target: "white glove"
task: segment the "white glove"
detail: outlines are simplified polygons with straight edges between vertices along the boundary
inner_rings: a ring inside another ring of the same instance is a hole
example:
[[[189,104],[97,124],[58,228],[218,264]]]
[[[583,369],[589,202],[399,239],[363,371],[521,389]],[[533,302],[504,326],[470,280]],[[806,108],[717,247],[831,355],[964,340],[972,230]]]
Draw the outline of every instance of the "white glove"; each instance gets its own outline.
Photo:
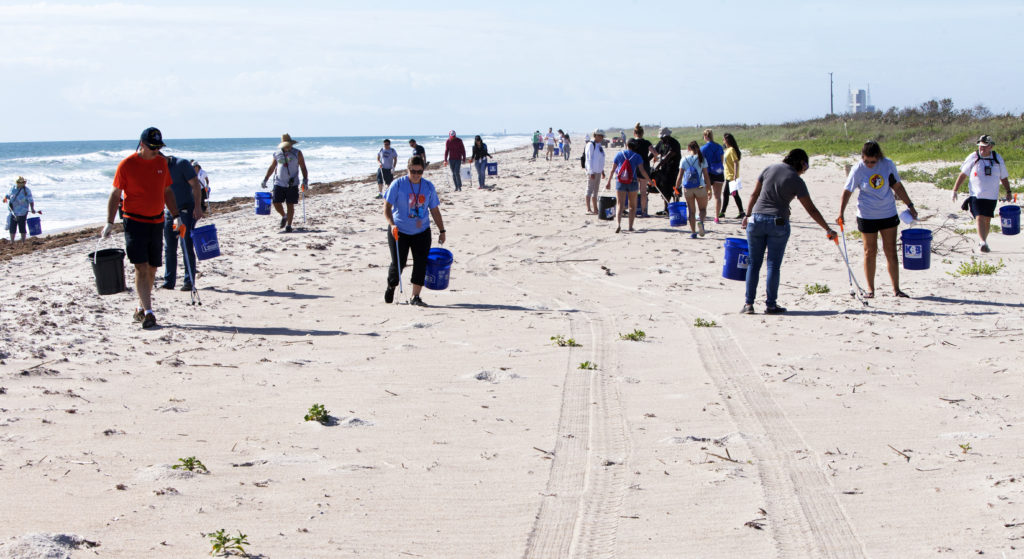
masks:
[[[304,190],[307,188],[308,188],[308,179],[304,178],[302,181],[302,186]]]
[[[114,225],[109,223],[104,226],[104,227],[101,232],[101,237],[104,238],[108,238],[112,230],[113,226]]]
[[[173,230],[178,231],[179,231],[182,226],[180,217],[175,217],[173,223]]]
[[[261,187],[264,189],[268,188],[267,187],[267,180],[264,180],[263,182],[262,180]]]

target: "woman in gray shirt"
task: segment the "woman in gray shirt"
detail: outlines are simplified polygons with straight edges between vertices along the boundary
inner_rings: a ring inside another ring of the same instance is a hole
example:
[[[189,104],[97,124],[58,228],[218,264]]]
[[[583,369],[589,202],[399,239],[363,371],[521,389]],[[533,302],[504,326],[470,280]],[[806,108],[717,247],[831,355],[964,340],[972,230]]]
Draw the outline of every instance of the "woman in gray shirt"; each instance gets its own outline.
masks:
[[[747,215],[741,222],[747,233],[749,257],[746,279],[745,303],[741,311],[745,314],[754,314],[753,304],[757,290],[759,273],[767,252],[766,303],[765,314],[779,314],[787,311],[777,303],[781,264],[790,234],[790,202],[796,197],[814,221],[827,231],[830,240],[837,236],[812,202],[805,182],[801,177],[809,168],[809,158],[805,151],[798,148],[790,151],[781,163],[772,165],[762,171],[748,202]]]

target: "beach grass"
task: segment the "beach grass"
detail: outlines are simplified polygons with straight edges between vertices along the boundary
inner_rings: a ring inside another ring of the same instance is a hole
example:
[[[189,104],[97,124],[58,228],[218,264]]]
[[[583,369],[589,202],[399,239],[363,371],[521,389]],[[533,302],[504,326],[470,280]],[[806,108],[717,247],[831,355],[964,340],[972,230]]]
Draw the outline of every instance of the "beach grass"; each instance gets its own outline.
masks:
[[[995,115],[983,106],[957,110],[948,99],[928,101],[917,107],[891,108],[884,112],[836,115],[811,120],[773,125],[749,124],[713,125],[717,142],[725,132],[733,133],[742,149],[758,154],[783,153],[799,146],[813,156],[826,155],[840,157],[857,156],[865,140],[874,139],[880,143],[886,156],[901,165],[930,161],[946,161],[952,163],[935,174],[900,171],[906,181],[930,182],[941,188],[951,189],[959,170],[959,164],[975,147],[976,139],[982,134],[990,134],[996,141],[995,150],[1005,157],[1014,191],[1024,191],[1024,159],[1015,156],[1024,144],[1024,115]],[[673,135],[683,145],[692,140],[701,141],[704,126],[691,127],[672,127]]]

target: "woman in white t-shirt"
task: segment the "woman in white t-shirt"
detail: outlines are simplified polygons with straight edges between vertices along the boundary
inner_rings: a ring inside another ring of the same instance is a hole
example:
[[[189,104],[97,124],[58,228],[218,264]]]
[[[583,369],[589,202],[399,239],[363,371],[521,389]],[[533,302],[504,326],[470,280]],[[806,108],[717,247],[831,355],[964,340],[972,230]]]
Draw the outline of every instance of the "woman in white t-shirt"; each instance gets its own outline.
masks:
[[[896,244],[899,220],[896,204],[896,196],[905,203],[911,215],[916,219],[917,213],[901,181],[895,163],[884,157],[880,144],[870,139],[862,147],[862,160],[848,175],[841,201],[838,223],[842,225],[846,207],[854,191],[858,191],[857,206],[857,217],[858,229],[862,234],[864,249],[864,270],[868,289],[867,298],[874,297],[874,281],[877,253],[877,239],[880,234],[895,297],[909,297],[899,288],[899,265]]]

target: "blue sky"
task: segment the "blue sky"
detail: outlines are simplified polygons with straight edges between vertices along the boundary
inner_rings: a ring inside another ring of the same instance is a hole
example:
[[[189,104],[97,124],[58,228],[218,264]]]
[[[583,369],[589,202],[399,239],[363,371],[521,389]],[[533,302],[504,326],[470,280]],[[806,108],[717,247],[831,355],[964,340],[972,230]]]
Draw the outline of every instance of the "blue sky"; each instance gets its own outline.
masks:
[[[1024,1],[975,2],[896,0],[881,3],[716,1],[660,3],[631,1],[493,2],[261,2],[23,2],[0,0],[0,72],[5,77],[0,99],[4,108],[0,142],[132,138],[148,125],[160,126],[167,137],[275,137],[286,131],[297,137],[408,134],[523,132],[550,126],[576,131],[635,123],[689,124],[782,122],[825,115],[829,108],[828,72],[834,72],[836,112],[845,110],[847,86],[870,88],[877,107],[916,105],[931,98],[951,97],[959,108],[983,104],[996,112],[1024,113],[1024,74],[1015,58],[1023,50]]]

